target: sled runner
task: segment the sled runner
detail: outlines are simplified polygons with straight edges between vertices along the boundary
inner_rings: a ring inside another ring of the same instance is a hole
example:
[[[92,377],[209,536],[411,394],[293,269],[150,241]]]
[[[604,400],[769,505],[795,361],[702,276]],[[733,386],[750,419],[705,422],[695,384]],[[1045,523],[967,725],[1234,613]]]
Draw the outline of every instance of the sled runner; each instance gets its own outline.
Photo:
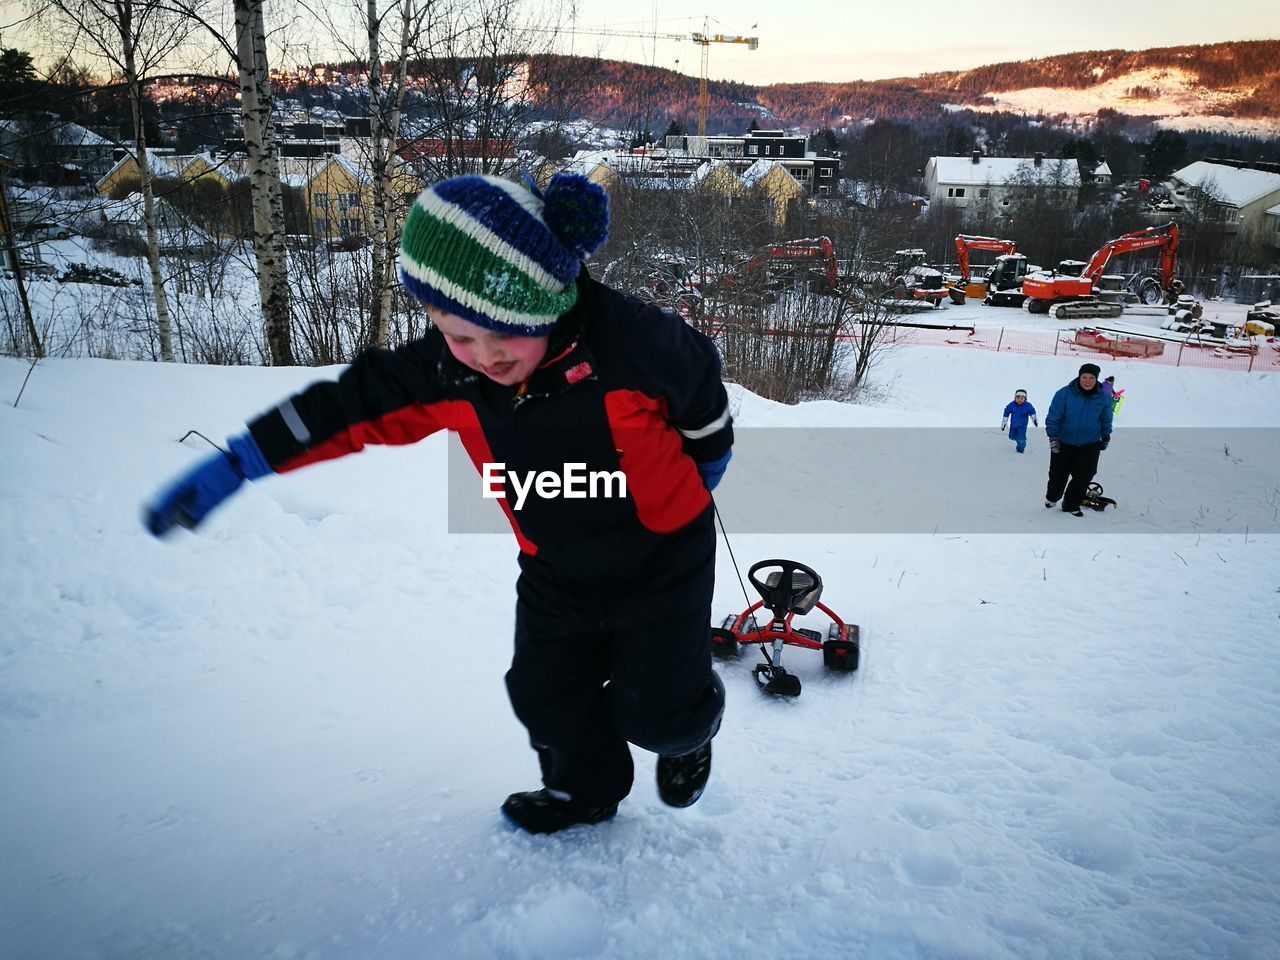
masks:
[[[859,666],[859,627],[855,624],[847,624],[820,600],[823,580],[812,568],[795,561],[780,559],[759,561],[749,569],[748,578],[762,598],[739,615],[727,617],[721,627],[712,629],[713,654],[720,659],[738,658],[745,646],[759,643],[765,662],[754,666],[753,676],[761,690],[772,695],[793,698],[801,693],[800,679],[782,666],[783,648],[789,645],[822,651],[825,668],[838,672],[854,672]],[[808,615],[815,607],[831,620],[825,640],[819,631],[792,625],[794,617]],[[767,607],[772,616],[762,628],[754,613]],[[760,572],[775,567],[761,580]]]

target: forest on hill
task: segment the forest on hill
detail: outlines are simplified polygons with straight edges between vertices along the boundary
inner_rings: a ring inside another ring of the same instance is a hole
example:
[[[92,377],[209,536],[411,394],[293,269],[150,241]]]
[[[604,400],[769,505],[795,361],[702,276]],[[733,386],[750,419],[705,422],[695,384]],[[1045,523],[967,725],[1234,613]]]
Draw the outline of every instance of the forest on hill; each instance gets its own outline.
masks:
[[[1114,78],[1141,71],[1182,71],[1207,91],[1232,97],[1222,112],[1239,117],[1280,117],[1280,39],[1159,48],[1140,51],[1111,50],[1074,53],[1032,60],[992,64],[964,71],[937,72],[912,78],[834,83],[777,84],[758,87],[731,81],[709,81],[708,131],[739,132],[754,118],[763,125],[812,130],[870,118],[933,122],[955,106],[984,107],[987,94],[1039,87],[1087,89]],[[651,129],[661,131],[672,119],[686,124],[697,115],[698,78],[641,64],[602,60],[591,65],[598,81],[591,97],[590,119],[632,130],[636,125],[617,118],[647,117]],[[541,58],[547,67],[561,68],[573,58]]]

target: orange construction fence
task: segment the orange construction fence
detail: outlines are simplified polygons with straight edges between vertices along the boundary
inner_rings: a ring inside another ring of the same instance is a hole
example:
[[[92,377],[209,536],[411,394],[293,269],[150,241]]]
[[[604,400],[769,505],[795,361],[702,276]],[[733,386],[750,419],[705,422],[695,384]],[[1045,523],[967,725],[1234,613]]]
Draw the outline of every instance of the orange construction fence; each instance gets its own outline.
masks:
[[[951,330],[894,326],[889,329],[890,342],[909,345],[950,346],[1035,355],[1061,355],[1083,358],[1102,357],[1178,366],[1188,366],[1229,370],[1280,372],[1280,338],[1254,338],[1245,346],[1225,346],[1219,343],[1199,341],[1194,338],[1158,340],[1102,331],[1053,330],[1049,331],[999,328],[955,329]]]

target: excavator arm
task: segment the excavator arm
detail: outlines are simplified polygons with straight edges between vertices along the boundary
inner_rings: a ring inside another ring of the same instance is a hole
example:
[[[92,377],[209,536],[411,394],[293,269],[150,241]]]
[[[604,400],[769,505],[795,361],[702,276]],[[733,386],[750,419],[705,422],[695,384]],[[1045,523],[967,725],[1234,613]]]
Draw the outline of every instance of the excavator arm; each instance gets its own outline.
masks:
[[[769,245],[748,262],[748,267],[757,270],[761,269],[765,261],[817,259],[822,260],[826,285],[829,292],[836,289],[838,278],[838,266],[832,242],[827,236],[792,240]]]
[[[1166,224],[1132,232],[1105,244],[1093,254],[1081,275],[1095,284],[1112,257],[1116,255],[1158,247],[1161,251],[1161,283],[1166,290],[1170,287],[1176,267],[1176,253],[1180,231],[1176,222],[1172,221]]]
[[[1006,254],[1016,253],[1016,245],[1014,241],[982,236],[960,234],[956,236],[955,240],[960,276],[959,285],[963,286],[969,283],[970,278],[969,251],[974,249]]]

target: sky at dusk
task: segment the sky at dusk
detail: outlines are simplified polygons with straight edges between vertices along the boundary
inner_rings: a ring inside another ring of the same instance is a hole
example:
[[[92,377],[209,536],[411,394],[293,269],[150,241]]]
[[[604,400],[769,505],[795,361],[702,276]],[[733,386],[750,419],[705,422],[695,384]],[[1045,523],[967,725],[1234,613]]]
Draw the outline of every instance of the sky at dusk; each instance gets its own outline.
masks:
[[[1167,0],[1158,6],[1059,2],[1027,0],[1016,5],[968,4],[939,0],[899,0],[893,3],[864,0],[813,0],[806,4],[781,4],[772,0],[704,0],[695,9],[669,0],[648,3],[631,0],[577,0],[579,26],[666,33],[702,32],[704,15],[711,34],[758,36],[758,50],[734,44],[711,45],[709,77],[757,84],[814,81],[834,82],[907,76],[1080,51],[1118,48],[1136,50],[1158,47],[1280,37],[1280,8],[1274,0]],[[594,52],[599,44],[602,56],[647,63],[698,75],[700,47],[688,41],[582,36],[575,38],[576,52]]]
[[[692,32],[759,37],[758,50],[743,44],[717,43],[710,45],[709,77],[753,84],[850,81],[901,77],[1081,51],[1111,49],[1143,50],[1158,47],[1280,37],[1280,8],[1275,0],[1165,0],[1154,14],[1151,5],[1062,4],[1059,0],[1026,0],[1015,7],[957,3],[946,0],[812,0],[807,4],[784,5],[774,0],[704,0],[696,6],[666,0],[527,0],[526,13],[537,23],[550,24],[576,10],[576,33],[565,33],[558,50],[647,64],[699,76],[701,50],[688,38]],[[363,0],[330,0],[317,6],[290,0],[268,0],[273,65],[291,67],[310,62],[344,59],[317,19],[316,9],[328,9],[340,21],[364,8]],[[25,20],[29,7],[18,0],[0,0],[0,44],[32,51],[42,67],[67,48]],[[202,69],[226,69],[225,54],[200,59],[187,50],[177,55],[186,60],[203,60]],[[341,29],[345,41],[362,46],[362,30]],[[602,29],[645,36],[600,35],[589,31]],[[220,9],[229,33],[231,3]],[[380,9],[391,6],[390,0],[377,0]]]

